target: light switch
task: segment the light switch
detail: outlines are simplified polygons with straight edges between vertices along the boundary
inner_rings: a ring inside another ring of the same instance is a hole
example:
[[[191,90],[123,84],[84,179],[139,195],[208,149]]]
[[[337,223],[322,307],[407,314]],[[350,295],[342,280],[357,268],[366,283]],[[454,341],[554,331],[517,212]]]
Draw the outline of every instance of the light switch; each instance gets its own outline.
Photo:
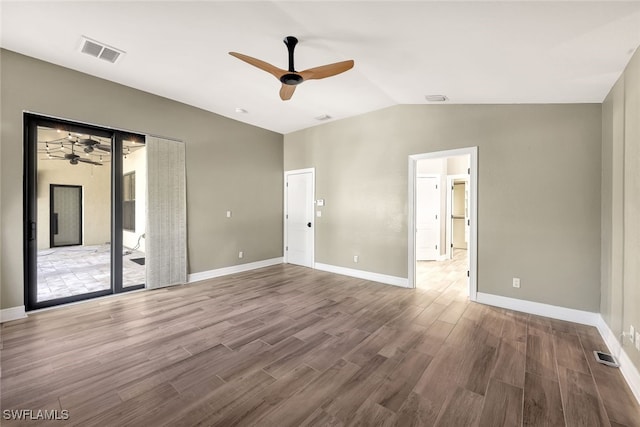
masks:
[[[226,210],[226,216],[227,218],[231,218],[232,216],[232,211],[228,210],[227,212]]]
[[[322,215],[322,211],[317,211],[316,214],[317,217],[321,217]]]
[[[324,206],[324,201],[325,203],[324,199],[318,199],[317,202],[317,206],[322,207],[320,206]]]

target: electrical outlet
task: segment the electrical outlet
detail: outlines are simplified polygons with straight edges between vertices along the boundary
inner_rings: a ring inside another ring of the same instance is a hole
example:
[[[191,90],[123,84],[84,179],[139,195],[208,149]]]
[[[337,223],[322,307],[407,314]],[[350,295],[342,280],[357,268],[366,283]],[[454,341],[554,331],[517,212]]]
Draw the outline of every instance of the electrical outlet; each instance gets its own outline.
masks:
[[[640,332],[636,332],[635,337],[635,346],[638,351],[640,351]]]
[[[513,287],[516,288],[520,288],[520,278],[515,278],[514,276],[513,281]]]
[[[243,251],[240,251],[238,254],[239,259],[240,258],[243,258]]]
[[[354,263],[358,263],[359,259],[359,256],[358,255],[354,255],[353,259]]]

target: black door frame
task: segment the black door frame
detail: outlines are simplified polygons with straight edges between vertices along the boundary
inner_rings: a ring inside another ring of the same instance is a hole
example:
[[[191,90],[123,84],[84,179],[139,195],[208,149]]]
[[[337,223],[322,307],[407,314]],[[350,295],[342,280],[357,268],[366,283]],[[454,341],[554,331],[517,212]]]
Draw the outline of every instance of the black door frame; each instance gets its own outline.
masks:
[[[50,184],[50,208],[49,212],[50,222],[50,230],[49,234],[50,240],[50,247],[58,247],[82,245],[83,240],[83,196],[82,192],[83,187],[80,185]],[[74,243],[61,245],[54,245],[54,235],[57,234],[57,217],[54,223],[54,190],[59,187],[68,188],[75,188],[79,189],[79,211],[80,213],[78,227],[79,228],[78,233],[79,239],[78,243]]]
[[[130,139],[145,141],[143,135],[102,127],[28,113],[23,114],[24,135],[23,194],[24,230],[23,234],[24,248],[24,298],[27,311],[53,306],[144,288],[145,284],[123,287],[122,270],[123,266],[122,205],[122,184],[123,156],[112,153],[122,153],[123,141]],[[38,126],[64,130],[66,132],[89,134],[111,139],[111,240],[111,287],[108,289],[84,294],[38,302],[37,297],[37,137]]]

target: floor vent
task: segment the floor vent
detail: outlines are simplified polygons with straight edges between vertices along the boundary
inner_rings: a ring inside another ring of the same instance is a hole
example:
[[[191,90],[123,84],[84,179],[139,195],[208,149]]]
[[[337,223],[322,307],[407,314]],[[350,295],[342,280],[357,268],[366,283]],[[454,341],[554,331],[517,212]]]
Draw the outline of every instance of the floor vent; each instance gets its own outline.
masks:
[[[81,52],[100,59],[107,61],[111,63],[115,63],[125,52],[121,50],[108,46],[102,43],[88,38],[84,36],[82,37]]]

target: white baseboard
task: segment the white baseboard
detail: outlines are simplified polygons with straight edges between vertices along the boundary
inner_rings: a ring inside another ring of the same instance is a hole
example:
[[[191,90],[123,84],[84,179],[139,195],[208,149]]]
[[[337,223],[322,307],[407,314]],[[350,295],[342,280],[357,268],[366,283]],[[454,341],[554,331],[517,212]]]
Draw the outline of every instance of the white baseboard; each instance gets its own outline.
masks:
[[[191,283],[204,280],[247,271],[279,264],[283,263],[283,257],[279,257],[250,263],[243,264],[206,271],[190,274],[188,276],[187,283]]]
[[[408,279],[405,278],[377,273],[337,266],[320,263],[315,263],[315,269],[338,274],[359,278],[382,283],[402,287],[408,287]]]
[[[513,298],[478,292],[476,301],[480,303],[541,316],[578,323],[593,326],[598,326],[600,319],[600,314],[598,313],[579,310]]]
[[[0,310],[0,323],[6,322],[23,318],[27,317],[24,304],[23,306],[18,306]]]
[[[599,313],[578,310],[529,301],[488,294],[479,292],[477,295],[477,302],[508,309],[587,325],[596,327],[612,354],[617,358],[620,365],[620,370],[636,399],[640,404],[640,373],[628,356],[616,337]]]
[[[640,373],[631,360],[613,332],[601,316],[600,317],[600,322],[596,325],[599,331],[610,351],[617,359],[620,365],[620,370],[637,400],[640,404]]]

